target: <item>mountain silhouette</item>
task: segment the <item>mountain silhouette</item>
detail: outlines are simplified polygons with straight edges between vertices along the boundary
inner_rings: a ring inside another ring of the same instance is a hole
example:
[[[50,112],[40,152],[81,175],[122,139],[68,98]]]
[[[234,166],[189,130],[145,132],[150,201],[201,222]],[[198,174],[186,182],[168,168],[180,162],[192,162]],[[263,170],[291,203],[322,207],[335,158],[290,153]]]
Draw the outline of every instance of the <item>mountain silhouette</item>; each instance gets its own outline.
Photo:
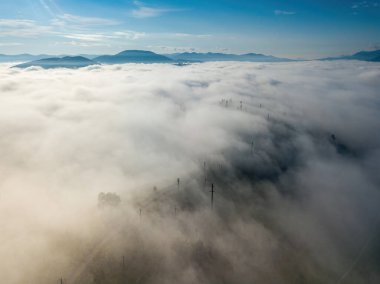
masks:
[[[85,67],[91,65],[98,64],[98,63],[92,60],[86,58],[82,56],[66,56],[61,58],[57,57],[50,58],[46,58],[25,63],[19,64],[12,67],[21,68],[25,68],[33,66],[37,66],[41,67],[45,69],[58,68],[78,68]]]
[[[375,50],[373,51],[361,51],[352,55],[353,60],[354,59],[367,61],[371,61],[380,56],[380,50]]]
[[[343,56],[333,57],[323,58],[319,60],[351,60],[370,61],[378,61],[378,59],[380,56],[380,50],[375,50],[371,51],[361,51],[356,53],[352,55],[347,55]]]
[[[173,60],[163,55],[160,55],[150,51],[138,50],[126,50],[114,55],[105,55],[94,58],[94,60],[100,63],[111,64],[134,63],[169,63],[173,61]]]
[[[46,58],[52,57],[52,56],[44,54],[38,55],[25,54],[27,53],[23,54],[11,55],[1,54],[0,55],[0,62],[22,62],[29,61],[38,60]]]

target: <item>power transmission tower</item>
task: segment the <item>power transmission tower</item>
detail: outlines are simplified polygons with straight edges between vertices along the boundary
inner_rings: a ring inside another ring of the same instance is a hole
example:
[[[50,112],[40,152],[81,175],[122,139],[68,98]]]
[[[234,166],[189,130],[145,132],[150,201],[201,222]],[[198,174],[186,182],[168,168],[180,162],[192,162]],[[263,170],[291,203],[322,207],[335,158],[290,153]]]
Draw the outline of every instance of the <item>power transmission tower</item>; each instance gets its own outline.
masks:
[[[214,189],[214,184],[211,184],[211,192],[210,190],[211,194],[211,209],[213,209],[213,205],[214,193],[215,192]]]

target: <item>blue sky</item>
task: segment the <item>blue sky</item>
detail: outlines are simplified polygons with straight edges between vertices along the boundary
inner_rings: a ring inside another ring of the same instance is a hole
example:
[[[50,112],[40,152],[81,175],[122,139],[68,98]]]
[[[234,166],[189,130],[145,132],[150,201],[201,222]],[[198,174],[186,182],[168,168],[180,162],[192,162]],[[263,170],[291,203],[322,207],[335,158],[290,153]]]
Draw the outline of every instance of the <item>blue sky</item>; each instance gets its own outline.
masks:
[[[119,0],[2,0],[0,4],[0,53],[14,54],[26,52],[36,54],[44,53],[53,54],[92,54],[115,53],[125,49],[145,49],[163,53],[190,51],[242,53],[255,52],[295,58],[313,58],[351,53],[360,50],[380,49],[380,0],[370,1],[328,0],[306,0],[300,1],[292,0],[267,0],[263,1],[245,0],[181,0],[141,1]]]

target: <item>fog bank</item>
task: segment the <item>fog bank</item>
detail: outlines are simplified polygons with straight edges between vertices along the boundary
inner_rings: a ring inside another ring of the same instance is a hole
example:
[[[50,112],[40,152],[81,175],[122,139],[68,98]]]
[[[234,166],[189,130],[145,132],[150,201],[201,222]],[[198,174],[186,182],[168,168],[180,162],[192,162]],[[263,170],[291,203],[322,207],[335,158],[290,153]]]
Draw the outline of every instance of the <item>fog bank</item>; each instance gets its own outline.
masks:
[[[380,278],[380,95],[380,64],[340,60],[336,62],[251,63],[218,62],[178,66],[166,64],[132,64],[88,67],[75,70],[64,69],[48,70],[32,67],[25,69],[10,69],[8,65],[0,65],[0,272],[2,283],[56,283],[61,277],[67,283],[380,283]],[[215,191],[212,210],[210,192],[212,183]]]

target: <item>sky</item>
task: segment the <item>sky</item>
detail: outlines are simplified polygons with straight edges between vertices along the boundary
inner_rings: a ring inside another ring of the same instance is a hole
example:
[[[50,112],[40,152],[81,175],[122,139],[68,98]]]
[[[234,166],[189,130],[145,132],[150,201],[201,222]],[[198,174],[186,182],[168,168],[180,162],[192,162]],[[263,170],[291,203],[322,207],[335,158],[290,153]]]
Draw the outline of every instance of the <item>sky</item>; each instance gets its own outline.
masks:
[[[293,58],[315,58],[348,54],[361,50],[380,49],[380,0],[361,1],[339,0],[318,1],[306,0],[268,0],[264,1],[244,0],[220,0],[216,1],[192,0],[162,0],[158,1],[106,0],[6,0],[0,2],[0,53],[11,54],[25,53],[40,54],[106,54],[119,52],[126,49],[139,49],[150,50],[160,53],[191,52],[209,52],[242,53],[255,52]]]

